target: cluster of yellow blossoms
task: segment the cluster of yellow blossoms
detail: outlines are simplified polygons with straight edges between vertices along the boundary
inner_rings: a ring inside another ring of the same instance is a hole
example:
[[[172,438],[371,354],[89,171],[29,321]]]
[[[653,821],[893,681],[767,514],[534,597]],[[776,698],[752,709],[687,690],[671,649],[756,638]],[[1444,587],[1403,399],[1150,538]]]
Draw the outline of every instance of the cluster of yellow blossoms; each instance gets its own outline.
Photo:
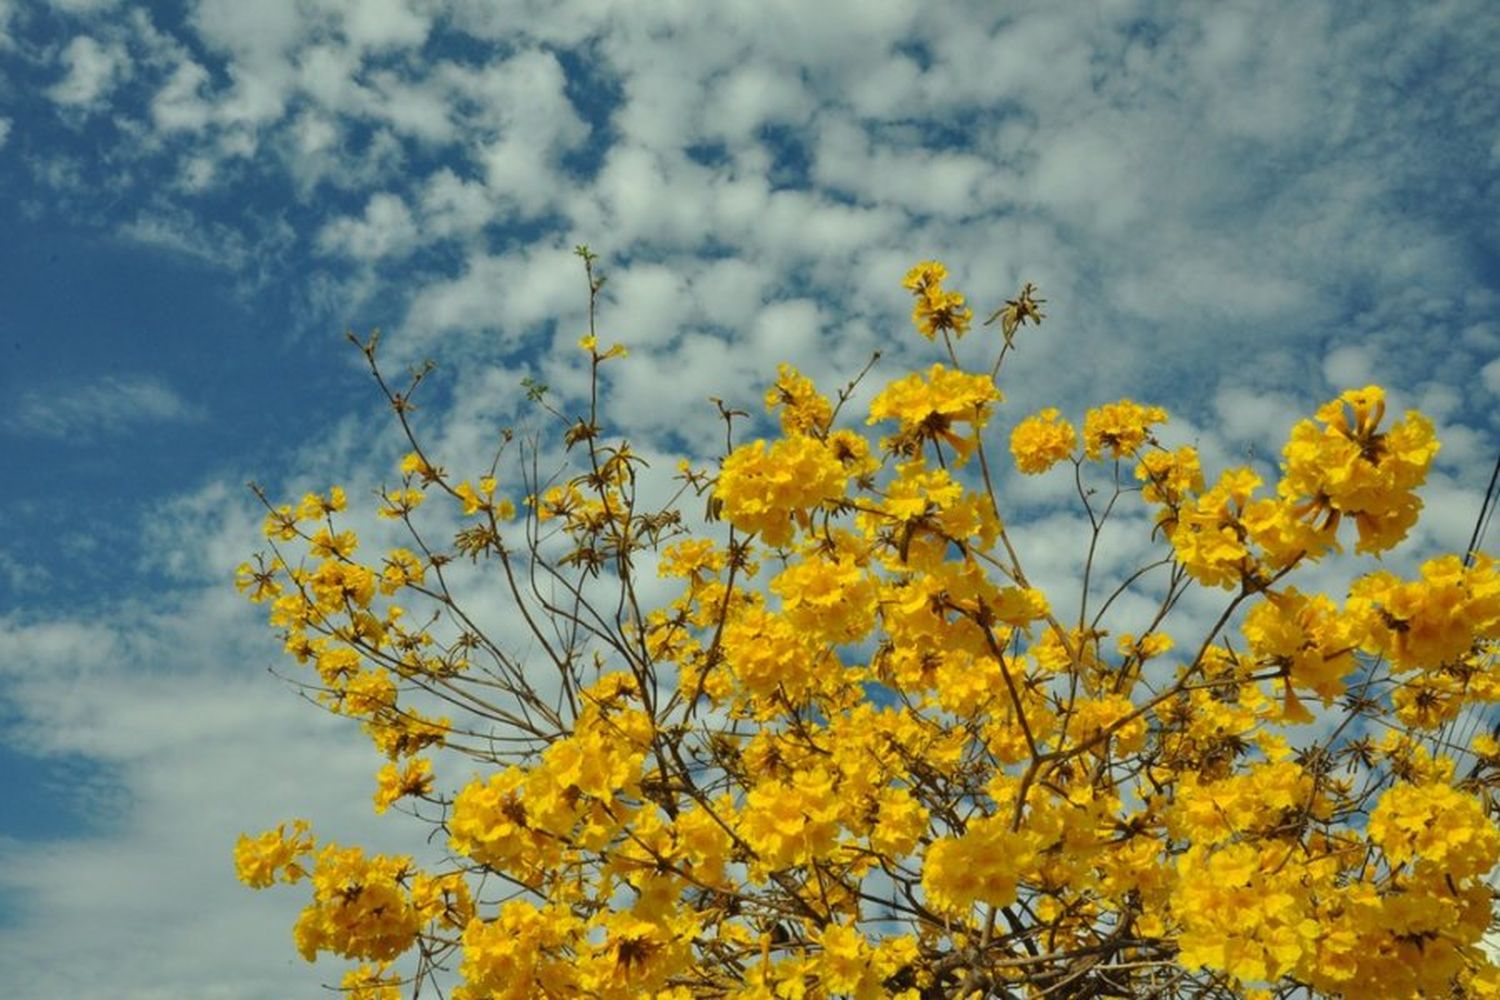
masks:
[[[565,444],[588,452],[582,474],[543,485],[525,476],[513,502],[495,472],[456,482],[418,448],[401,461],[399,487],[380,490],[382,516],[405,523],[415,542],[364,564],[340,488],[269,509],[264,530],[277,550],[241,567],[239,587],[269,610],[291,656],[313,668],[322,704],[361,721],[386,759],[376,778],[375,810],[404,809],[440,828],[454,861],[440,871],[315,840],[302,820],[238,842],[236,870],[249,886],[308,882],[313,894],[293,933],[305,958],[325,951],[358,962],[342,983],[355,1000],[390,1000],[456,974],[454,997],[785,998],[977,996],[1262,996],[1303,989],[1347,997],[1500,996],[1500,974],[1480,944],[1493,912],[1486,876],[1500,859],[1492,796],[1500,777],[1500,740],[1481,734],[1462,778],[1445,728],[1463,713],[1500,700],[1500,573],[1486,554],[1429,560],[1414,580],[1381,571],[1358,577],[1345,600],[1299,590],[1287,577],[1338,549],[1343,522],[1354,521],[1357,553],[1384,553],[1407,535],[1422,505],[1415,495],[1438,448],[1429,423],[1415,412],[1383,430],[1384,394],[1374,386],[1344,393],[1294,428],[1272,490],[1248,467],[1205,478],[1196,449],[1159,442],[1167,412],[1126,399],[1087,411],[1079,430],[1052,407],[1015,422],[1008,439],[1017,472],[1037,476],[1066,461],[1080,478],[1139,495],[1165,548],[1155,589],[1127,578],[1108,596],[1156,606],[1137,630],[1110,636],[1090,586],[1067,618],[1025,573],[1001,516],[985,432],[1003,398],[995,381],[1017,328],[1042,319],[1031,285],[1006,305],[999,357],[989,370],[966,371],[953,348],[972,316],[932,260],[907,274],[918,331],[948,348],[948,361],[894,380],[872,395],[867,422],[895,428],[878,442],[835,424],[841,409],[788,364],[764,396],[781,434],[733,446],[714,475],[681,465],[681,490],[702,497],[714,527],[689,535],[676,508],[644,509],[634,492],[641,461],[625,442],[605,444],[597,411],[566,418]],[[523,665],[449,591],[445,568],[460,556],[490,568],[535,656]],[[1193,585],[1228,595],[1220,621],[1194,642],[1174,642],[1180,598]],[[434,544],[419,526],[446,495],[454,544]],[[673,597],[645,608],[639,567],[654,565]],[[624,349],[601,352],[592,333],[581,342],[595,372]],[[464,765],[439,771],[422,751],[444,749]],[[416,626],[398,600],[433,610]],[[387,392],[404,425],[408,394]],[[296,563],[278,547],[295,541],[308,553]]]
[[[930,340],[934,339],[937,333],[950,331],[959,338],[968,331],[972,318],[972,311],[966,307],[963,295],[943,289],[942,284],[947,277],[947,269],[938,261],[925,261],[909,271],[903,282],[904,287],[913,293],[915,300],[912,319],[919,332]]]

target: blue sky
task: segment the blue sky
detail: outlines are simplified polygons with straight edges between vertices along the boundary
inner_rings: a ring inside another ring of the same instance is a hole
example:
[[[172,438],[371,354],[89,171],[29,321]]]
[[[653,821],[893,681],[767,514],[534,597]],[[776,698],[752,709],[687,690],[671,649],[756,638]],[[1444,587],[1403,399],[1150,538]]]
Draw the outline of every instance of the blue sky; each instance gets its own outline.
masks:
[[[1291,420],[1343,389],[1374,381],[1436,419],[1445,446],[1426,492],[1430,515],[1392,564],[1465,544],[1500,441],[1500,111],[1500,11],[1486,0],[1433,3],[819,3],[614,3],[439,0],[0,0],[0,465],[9,473],[0,506],[0,971],[28,997],[307,996],[337,968],[304,966],[289,950],[298,892],[251,894],[232,883],[232,838],[299,814],[340,839],[403,847],[400,822],[370,816],[371,751],[270,676],[278,645],[230,587],[234,565],[259,546],[250,478],[287,497],[340,481],[358,498],[390,475],[399,447],[344,331],[383,327],[393,365],[432,356],[443,364],[422,419],[445,455],[478,463],[497,426],[522,417],[521,377],[539,377],[564,401],[582,389],[575,358],[587,298],[573,245],[591,244],[609,276],[601,338],[632,345],[612,384],[621,428],[657,456],[713,455],[718,436],[708,396],[753,407],[778,361],[790,360],[828,386],[842,384],[879,347],[888,374],[933,360],[910,328],[901,277],[915,261],[939,257],[982,316],[1032,279],[1049,299],[1049,320],[1009,367],[1007,414],[1133,397],[1169,406],[1174,440],[1198,441],[1210,466],[1251,456],[1267,473]],[[1017,511],[1032,511],[1043,578],[1066,583],[1077,523],[1053,510],[1067,484],[1029,480],[1004,487]]]

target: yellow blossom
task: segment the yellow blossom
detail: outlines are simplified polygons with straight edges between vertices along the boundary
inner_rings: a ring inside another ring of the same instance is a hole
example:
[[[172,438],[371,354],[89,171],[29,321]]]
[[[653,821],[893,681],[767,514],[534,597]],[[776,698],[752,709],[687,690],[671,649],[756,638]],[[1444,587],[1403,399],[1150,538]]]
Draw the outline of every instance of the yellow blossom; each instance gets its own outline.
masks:
[[[780,418],[783,434],[795,434],[820,435],[826,432],[832,419],[832,407],[827,398],[818,392],[812,382],[790,365],[782,364],[779,368],[778,381],[765,393],[765,404],[768,411],[781,410]]]
[[[966,458],[976,445],[974,436],[990,418],[990,404],[1003,400],[1002,394],[989,377],[950,369],[935,363],[926,373],[913,373],[886,386],[871,402],[868,422],[873,424],[886,419],[896,419],[901,427],[892,449],[900,454],[914,457],[926,441],[947,443],[960,458]],[[973,434],[960,435],[955,428],[962,423],[969,424]]]
[[[756,532],[767,545],[784,545],[792,539],[792,517],[801,516],[824,501],[840,499],[846,491],[847,471],[826,444],[804,435],[793,435],[768,446],[763,439],[738,448],[725,459],[714,493],[723,506],[723,516],[741,530]]]
[[[1133,457],[1149,439],[1151,425],[1165,422],[1168,418],[1165,410],[1159,407],[1137,404],[1127,398],[1089,410],[1086,414],[1083,433],[1086,456],[1092,460],[1099,460],[1107,448],[1113,458]]]
[[[972,319],[972,311],[965,306],[963,295],[943,290],[942,283],[947,274],[946,269],[940,262],[926,261],[910,270],[902,284],[913,293],[916,300],[913,311],[913,322],[924,336],[930,340],[940,331],[953,331],[959,338],[968,330]]]
[[[430,760],[423,758],[415,758],[408,761],[403,769],[392,763],[385,765],[377,775],[378,788],[374,796],[374,806],[376,814],[383,814],[391,804],[403,797],[412,796],[422,797],[431,793],[433,780]]]
[[[307,874],[306,869],[296,860],[314,850],[314,841],[309,832],[309,825],[306,820],[298,819],[293,821],[293,833],[288,837],[285,823],[254,838],[241,834],[235,849],[236,873],[239,880],[254,888],[262,888],[272,885],[278,878],[289,883],[297,882]]]
[[[1413,491],[1425,481],[1426,473],[1439,447],[1431,422],[1414,411],[1384,433],[1378,429],[1385,412],[1384,391],[1373,385],[1349,391],[1318,409],[1315,421],[1304,420],[1295,425],[1283,453],[1284,471],[1277,491],[1283,498],[1297,502],[1300,515],[1320,519],[1324,530],[1335,530],[1341,517],[1353,517],[1358,530],[1357,551],[1379,553],[1403,539],[1423,506]]]
[[[1012,431],[1009,445],[1018,469],[1024,474],[1030,475],[1042,473],[1069,456],[1077,444],[1076,432],[1070,423],[1061,418],[1057,408],[1046,408],[1020,422]]]

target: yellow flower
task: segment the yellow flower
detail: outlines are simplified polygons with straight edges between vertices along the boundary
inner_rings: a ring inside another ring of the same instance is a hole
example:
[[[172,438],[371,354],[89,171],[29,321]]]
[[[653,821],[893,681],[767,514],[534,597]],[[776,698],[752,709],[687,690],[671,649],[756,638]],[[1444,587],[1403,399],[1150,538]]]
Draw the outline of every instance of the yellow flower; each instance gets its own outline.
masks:
[[[1046,408],[1022,421],[1013,429],[1010,441],[1010,448],[1020,472],[1029,475],[1045,472],[1058,462],[1068,457],[1077,445],[1076,431],[1068,421],[1061,419],[1059,411],[1054,408]]]
[[[835,644],[860,642],[874,626],[878,581],[852,556],[844,554],[834,560],[823,558],[808,558],[792,564],[770,583],[771,590],[782,598],[783,611],[791,625]]]
[[[1135,478],[1143,483],[1141,495],[1146,502],[1162,506],[1155,518],[1157,524],[1168,536],[1176,526],[1181,508],[1193,494],[1200,493],[1206,488],[1197,450],[1191,446],[1182,446],[1174,451],[1152,450],[1143,455],[1135,470]]]
[[[471,516],[483,511],[495,511],[500,518],[507,518],[513,515],[513,509],[507,500],[495,505],[493,497],[497,486],[496,478],[491,476],[481,478],[478,490],[466,479],[453,490],[462,502],[462,511],[465,516]]]
[[[1342,678],[1359,666],[1353,655],[1366,638],[1363,623],[1357,615],[1341,615],[1331,600],[1322,595],[1306,596],[1292,586],[1281,592],[1267,592],[1265,599],[1250,610],[1242,627],[1252,652],[1266,664],[1280,667],[1285,672],[1287,688],[1312,688],[1327,705],[1344,692]]]
[[[418,452],[410,452],[405,455],[400,464],[400,471],[404,477],[419,477],[424,483],[428,483],[436,479],[440,473],[426,462]]]
[[[781,425],[784,434],[804,434],[818,436],[826,432],[832,419],[832,407],[828,399],[817,391],[812,381],[803,376],[791,365],[783,363],[779,367],[778,381],[765,393],[765,405],[769,412],[781,407]]]
[[[991,378],[950,369],[935,363],[926,373],[913,373],[886,386],[871,402],[868,423],[873,424],[886,419],[897,419],[900,425],[899,434],[892,444],[892,451],[915,458],[926,441],[944,442],[951,446],[960,458],[965,458],[974,450],[976,434],[990,419],[990,404],[1004,399]],[[973,433],[961,436],[954,430],[959,423],[968,423]]]
[[[762,782],[751,789],[746,798],[738,832],[756,853],[758,862],[768,871],[826,860],[837,843],[841,806],[833,774],[822,767],[796,773],[787,781],[773,779]]]
[[[344,973],[344,983],[341,990],[345,1000],[401,1000],[401,973],[391,972],[389,964],[382,964],[378,966],[361,966]]]
[[[368,608],[373,598],[376,584],[373,572],[367,567],[330,558],[325,560],[307,579],[307,584],[313,595],[319,609],[326,612],[347,610],[351,605]]]
[[[903,280],[903,286],[909,291],[919,294],[924,292],[927,288],[940,285],[947,275],[946,267],[940,262],[934,260],[922,262],[910,269]]]
[[[564,947],[573,943],[582,930],[581,923],[562,907],[549,905],[539,908],[524,899],[513,899],[503,904],[495,920],[473,919],[467,924],[461,939],[463,958],[459,969],[464,985],[454,992],[455,1000],[521,1000],[541,996],[579,996],[576,966],[560,956]]]
[[[269,567],[262,565],[258,568],[245,561],[236,568],[236,587],[241,593],[249,591],[249,600],[258,603],[278,597],[282,592],[282,586],[276,578],[276,573],[280,566],[280,562],[273,562]]]
[[[1422,564],[1418,581],[1402,581],[1387,571],[1378,571],[1357,579],[1350,589],[1349,610],[1364,616],[1370,631],[1370,648],[1390,658],[1397,672],[1423,667],[1433,669],[1464,657],[1479,639],[1500,639],[1500,574],[1492,557],[1481,552],[1467,568],[1456,555],[1447,555]]]
[[[236,875],[239,880],[254,888],[262,888],[272,885],[278,878],[288,883],[296,883],[308,873],[296,859],[312,852],[315,843],[309,832],[309,825],[306,820],[298,819],[293,821],[293,833],[288,837],[285,823],[252,839],[246,833],[239,836],[235,851]]]
[[[1106,731],[1110,731],[1116,750],[1127,753],[1140,749],[1145,743],[1147,724],[1143,715],[1119,725],[1115,725],[1135,713],[1135,705],[1123,695],[1107,695],[1098,699],[1080,700],[1075,703],[1070,723],[1070,734],[1077,745],[1091,745],[1092,752],[1103,757],[1105,748],[1102,742],[1096,742]]]
[[[721,572],[727,564],[726,554],[709,538],[690,538],[674,542],[664,547],[661,560],[658,565],[658,576],[687,579],[699,583]]]
[[[298,536],[297,517],[290,506],[283,505],[267,513],[263,525],[263,533],[270,539],[283,541],[290,541]]]
[[[964,296],[943,290],[942,283],[947,273],[943,265],[935,261],[927,261],[916,266],[908,272],[902,284],[916,297],[913,313],[913,322],[924,336],[931,341],[939,330],[952,331],[960,338],[968,330],[972,319],[972,311],[964,306]]]
[[[377,775],[378,786],[374,798],[374,809],[377,814],[384,814],[390,805],[401,798],[409,796],[423,797],[431,792],[433,780],[430,760],[423,758],[415,758],[408,761],[404,769],[400,768],[394,763],[386,764]]]
[[[792,535],[791,517],[804,514],[826,500],[842,499],[847,485],[847,471],[828,446],[811,437],[794,434],[767,447],[763,439],[738,448],[725,459],[715,490],[715,497],[723,504],[723,516],[738,529],[759,533],[765,543],[774,546],[789,543]]]
[[[1420,870],[1431,869],[1455,881],[1487,873],[1500,858],[1500,836],[1478,800],[1447,785],[1435,784],[1417,785],[1400,783],[1385,791],[1370,816],[1368,831],[1370,841],[1380,847],[1393,867],[1411,862]]]
[[[377,512],[377,516],[388,519],[398,519],[408,514],[419,506],[425,499],[425,494],[419,489],[411,488],[409,489],[400,489],[382,493],[385,504]]]
[[[340,486],[333,486],[327,497],[311,492],[305,495],[299,504],[296,515],[298,520],[320,520],[331,513],[344,510],[347,503],[345,491]]]
[[[389,596],[404,587],[419,586],[425,581],[425,571],[422,561],[412,552],[404,548],[394,549],[387,555],[379,586],[382,593]]]
[[[1356,552],[1382,553],[1400,541],[1415,522],[1423,503],[1412,492],[1425,481],[1426,473],[1439,447],[1431,422],[1414,410],[1384,434],[1377,429],[1385,413],[1383,389],[1373,385],[1349,391],[1318,409],[1315,421],[1304,420],[1295,425],[1283,453],[1284,471],[1277,494],[1296,503],[1298,516],[1321,519],[1320,528],[1332,533],[1343,516],[1354,517],[1359,535]]]
[[[1185,506],[1169,537],[1177,558],[1193,577],[1206,586],[1232,587],[1237,585],[1252,568],[1240,517],[1253,491],[1261,482],[1249,468],[1227,469],[1212,489],[1204,493],[1190,506]]]
[[[922,884],[932,905],[940,912],[962,913],[976,902],[1006,907],[1015,901],[1018,881],[1033,857],[1032,845],[1025,836],[1010,829],[1009,816],[997,815],[970,820],[962,836],[938,838],[928,849],[922,866]]]
[[[400,881],[412,872],[410,857],[378,855],[368,858],[360,847],[341,848],[329,843],[320,851],[312,878],[315,899],[302,913],[293,932],[297,947],[304,958],[312,962],[319,951],[328,951],[347,957],[389,962],[413,945],[422,920]]]
[[[1126,398],[1117,402],[1088,410],[1085,419],[1084,434],[1085,450],[1089,459],[1098,460],[1106,448],[1115,459],[1133,456],[1149,438],[1151,425],[1168,420],[1166,411],[1159,407],[1140,405]]]
[[[402,979],[399,973],[391,972],[385,964],[380,966],[362,965],[345,973],[341,984],[343,1000],[401,1000],[400,988]]]
[[[309,546],[312,555],[319,557],[328,557],[349,558],[357,548],[358,542],[356,534],[351,531],[340,532],[335,535],[326,528],[322,528],[310,539]]]

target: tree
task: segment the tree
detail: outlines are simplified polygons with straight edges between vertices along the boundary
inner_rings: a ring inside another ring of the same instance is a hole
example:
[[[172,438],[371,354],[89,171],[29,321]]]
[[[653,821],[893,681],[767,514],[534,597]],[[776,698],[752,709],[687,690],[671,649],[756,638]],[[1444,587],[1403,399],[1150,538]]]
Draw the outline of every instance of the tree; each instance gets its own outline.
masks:
[[[999,509],[990,427],[1017,332],[1045,318],[1032,285],[989,318],[1001,328],[992,367],[965,371],[955,348],[972,316],[936,261],[912,268],[913,322],[947,359],[888,383],[867,404],[876,442],[845,417],[870,366],[830,399],[787,364],[765,395],[780,436],[736,443],[737,412],[719,403],[727,450],[716,471],[681,465],[669,503],[646,506],[640,486],[654,471],[606,428],[599,370],[626,355],[596,342],[597,257],[580,246],[590,291],[587,410],[570,415],[534,380],[525,387],[580,468],[546,481],[537,472],[544,445],[509,433],[481,476],[450,476],[415,432],[412,399],[432,367],[393,389],[377,365],[377,338],[357,342],[410,443],[397,485],[381,491],[381,514],[404,523],[412,544],[361,563],[340,488],[267,510],[269,552],[242,566],[239,587],[263,602],[326,709],[357,719],[388,761],[377,776],[376,811],[396,804],[433,824],[453,853],[443,871],[316,840],[300,819],[237,844],[238,874],[249,885],[310,881],[313,896],[294,929],[299,952],[358,960],[342,984],[357,999],[417,996],[446,968],[462,982],[454,997],[1139,997],[1500,995],[1500,976],[1479,945],[1493,915],[1486,875],[1500,857],[1494,809],[1500,746],[1488,733],[1458,744],[1452,721],[1500,697],[1500,577],[1487,554],[1434,558],[1411,580],[1377,569],[1359,577],[1343,601],[1297,589],[1294,579],[1353,535],[1356,554],[1378,555],[1404,538],[1422,507],[1416,493],[1438,448],[1431,423],[1415,411],[1389,422],[1378,386],[1344,393],[1295,426],[1271,490],[1248,468],[1225,469],[1209,486],[1194,448],[1159,444],[1165,410],[1124,400],[1087,411],[1080,433],[1053,408],[1016,422],[1008,441],[1019,474],[1071,469],[1088,522],[1076,606],[1063,611],[1029,579]],[[1110,516],[1138,501],[1150,509],[1155,557],[1100,594],[1095,547]],[[529,659],[479,626],[475,607],[502,592],[528,635]],[[1172,635],[1192,590],[1221,595],[1218,617],[1189,635]],[[460,596],[449,582],[464,563],[489,570],[494,588]],[[652,607],[642,594],[652,564],[677,595]],[[1125,602],[1148,610],[1128,634],[1103,629]],[[464,518],[449,544],[436,543],[437,506]]]

